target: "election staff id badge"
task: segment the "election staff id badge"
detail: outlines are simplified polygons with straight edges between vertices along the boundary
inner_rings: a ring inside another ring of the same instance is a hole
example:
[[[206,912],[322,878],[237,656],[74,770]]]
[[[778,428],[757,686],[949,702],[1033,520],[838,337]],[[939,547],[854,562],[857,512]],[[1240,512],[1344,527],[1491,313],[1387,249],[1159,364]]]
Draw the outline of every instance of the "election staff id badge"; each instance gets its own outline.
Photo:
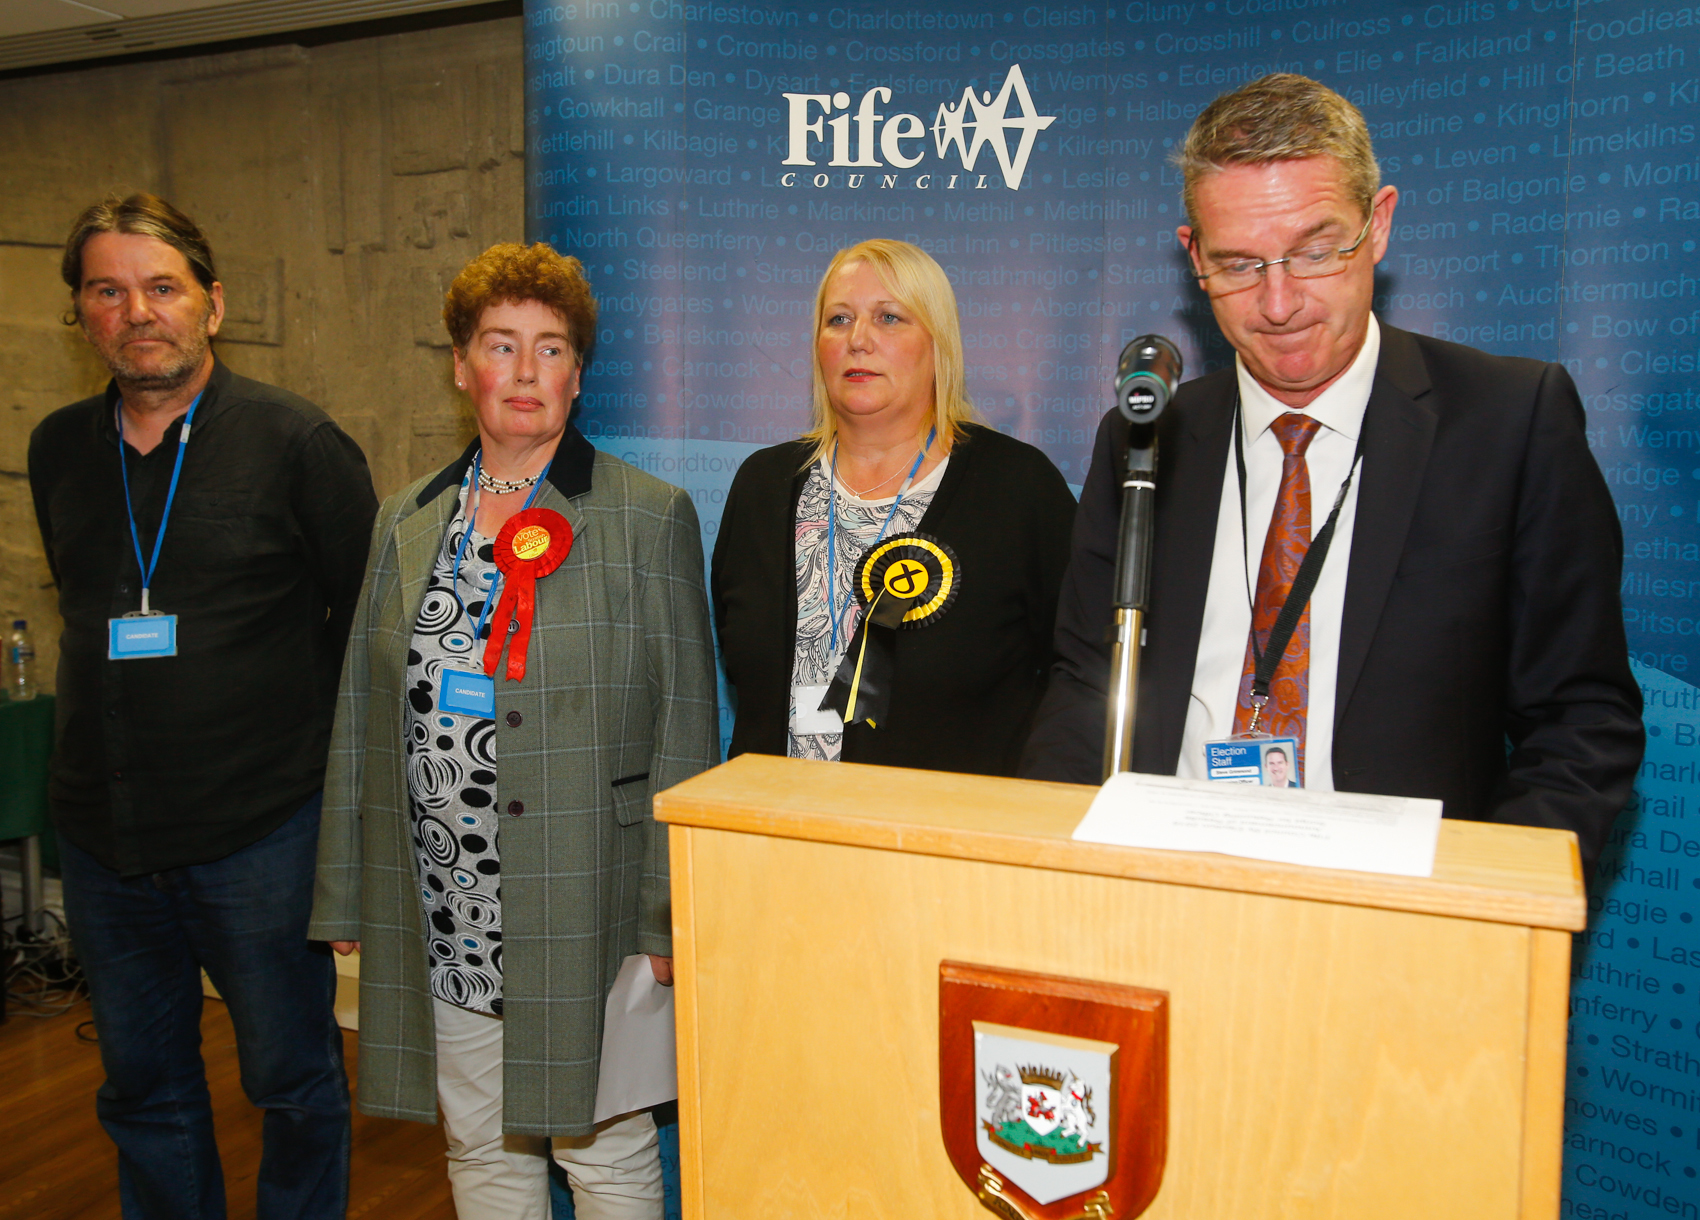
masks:
[[[176,656],[177,616],[158,613],[132,613],[109,620],[109,660],[121,660]]]
[[[440,674],[440,690],[438,704],[441,710],[455,714],[476,718],[491,719],[495,714],[495,683],[493,677],[483,673],[444,668]]]
[[[1264,735],[1250,735],[1205,742],[1206,776],[1208,780],[1283,788],[1299,788],[1296,739],[1292,737],[1272,737]]]

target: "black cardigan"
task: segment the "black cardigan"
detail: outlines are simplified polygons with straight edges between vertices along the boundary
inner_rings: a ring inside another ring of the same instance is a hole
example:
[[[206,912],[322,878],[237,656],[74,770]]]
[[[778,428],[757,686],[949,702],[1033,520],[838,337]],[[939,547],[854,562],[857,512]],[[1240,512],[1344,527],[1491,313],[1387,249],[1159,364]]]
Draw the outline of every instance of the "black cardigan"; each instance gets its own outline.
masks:
[[[937,490],[917,529],[946,542],[956,553],[962,586],[954,603],[934,625],[897,632],[897,673],[888,718],[878,729],[857,723],[846,730],[842,757],[847,761],[999,775],[1013,774],[1053,657],[1053,628],[1059,588],[1068,557],[1075,502],[1056,466],[1038,449],[986,427],[972,424],[954,448]],[[786,753],[796,628],[795,512],[807,472],[808,443],[790,442],[756,452],[738,470],[727,499],[713,554],[713,609],[728,680],[736,694],[736,718],[729,752]]]

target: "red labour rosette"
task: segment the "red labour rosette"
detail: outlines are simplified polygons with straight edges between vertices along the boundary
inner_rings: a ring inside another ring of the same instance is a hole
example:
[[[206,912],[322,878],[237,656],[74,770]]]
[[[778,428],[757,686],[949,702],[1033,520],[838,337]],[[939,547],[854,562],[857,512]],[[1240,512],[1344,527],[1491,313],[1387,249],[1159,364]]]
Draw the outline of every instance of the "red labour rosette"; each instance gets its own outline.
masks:
[[[513,515],[498,534],[494,546],[495,561],[504,576],[504,588],[497,606],[483,658],[485,673],[494,676],[505,641],[508,645],[506,677],[515,682],[525,678],[526,656],[536,605],[535,582],[556,570],[569,554],[573,541],[573,530],[568,520],[555,510],[533,506]]]

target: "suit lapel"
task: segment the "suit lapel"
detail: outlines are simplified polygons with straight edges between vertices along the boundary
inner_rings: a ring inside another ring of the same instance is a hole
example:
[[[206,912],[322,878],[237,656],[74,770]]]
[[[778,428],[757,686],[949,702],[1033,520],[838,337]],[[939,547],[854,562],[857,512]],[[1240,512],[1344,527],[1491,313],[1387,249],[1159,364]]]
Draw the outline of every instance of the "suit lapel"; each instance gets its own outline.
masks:
[[[568,498],[551,479],[534,503],[534,507],[551,509],[565,517],[572,530],[572,547],[558,570],[536,583],[537,617],[535,631],[547,624],[553,625],[586,621],[587,615],[580,607],[581,600],[588,597],[580,574],[588,573],[593,562],[608,563],[610,556],[594,554],[600,549],[600,540],[587,537],[589,518],[577,498]],[[629,597],[630,581],[620,586]],[[587,474],[584,484],[587,494],[589,479]]]
[[[572,528],[572,546],[559,568],[535,582],[535,603],[532,634],[527,650],[525,689],[556,688],[593,682],[600,663],[583,644],[587,623],[620,620],[633,591],[629,558],[605,529],[591,536],[591,521],[578,498],[568,498],[551,477],[532,506],[560,513]],[[578,484],[588,493],[589,473]],[[500,680],[505,671],[506,658],[496,672]],[[504,678],[497,689],[510,689]]]
[[[581,507],[559,489],[551,478],[534,502],[534,507],[553,509],[566,518],[573,531],[574,544],[564,563],[571,563],[574,558],[583,558],[578,553],[578,541],[586,526],[586,517]],[[590,490],[587,484],[585,491]]]
[[[1231,444],[1235,379],[1232,368],[1190,384],[1198,389],[1178,406],[1179,425],[1161,437],[1158,458],[1159,506],[1154,544],[1152,589],[1161,591],[1152,601],[1150,646],[1144,654],[1152,671],[1164,773],[1172,773],[1178,759],[1191,692],[1211,569],[1226,461]]]
[[[1398,567],[1424,479],[1437,423],[1434,409],[1420,401],[1432,387],[1418,348],[1408,333],[1385,325],[1381,326],[1381,353],[1363,423],[1363,472],[1358,496],[1343,612],[1334,717],[1337,730],[1348,707]]]
[[[405,637],[409,638],[418,618],[447,526],[458,508],[460,487],[477,446],[476,440],[456,463],[445,469],[421,490],[416,510],[396,523],[393,534]],[[566,518],[573,530],[574,544],[562,566],[564,570],[588,562],[582,541],[588,518],[576,498],[591,489],[595,451],[572,431],[560,450],[571,460],[554,464],[533,505],[553,509]],[[538,585],[539,603],[571,596],[565,580],[550,583],[547,579]],[[539,626],[550,621],[568,621],[552,604],[550,614],[542,618]],[[570,452],[567,445],[576,439],[581,451]]]
[[[441,492],[417,511],[402,519],[395,528],[394,535],[403,611],[402,621],[409,633],[417,621],[429,580],[446,527],[458,503],[458,487]]]

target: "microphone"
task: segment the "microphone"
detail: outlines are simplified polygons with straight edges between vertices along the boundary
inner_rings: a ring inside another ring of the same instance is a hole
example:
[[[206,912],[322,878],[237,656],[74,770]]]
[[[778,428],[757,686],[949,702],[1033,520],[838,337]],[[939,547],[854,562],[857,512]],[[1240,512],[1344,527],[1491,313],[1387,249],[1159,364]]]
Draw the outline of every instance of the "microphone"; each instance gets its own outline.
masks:
[[[1182,356],[1174,343],[1165,337],[1153,334],[1139,337],[1128,343],[1121,353],[1115,380],[1116,406],[1131,424],[1153,423],[1169,402],[1180,381],[1183,369]]]
[[[1143,635],[1143,621],[1149,598],[1149,577],[1154,527],[1158,442],[1153,424],[1169,402],[1182,376],[1182,356],[1174,343],[1161,335],[1147,335],[1135,339],[1122,350],[1115,380],[1116,407],[1133,426],[1127,438],[1118,546],[1111,602],[1114,612],[1111,640],[1111,670],[1106,715],[1103,772],[1105,779],[1131,769]]]

